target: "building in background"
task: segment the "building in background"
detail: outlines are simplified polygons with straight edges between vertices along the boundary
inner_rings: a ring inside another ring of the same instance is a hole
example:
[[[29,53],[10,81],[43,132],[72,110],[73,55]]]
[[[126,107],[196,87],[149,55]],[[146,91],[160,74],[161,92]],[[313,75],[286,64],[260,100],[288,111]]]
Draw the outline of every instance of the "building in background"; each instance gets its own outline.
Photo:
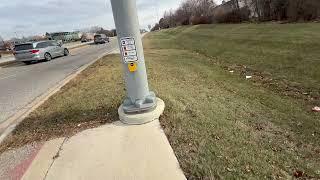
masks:
[[[94,37],[95,33],[82,33],[81,38],[81,42],[89,42],[94,40]]]
[[[62,32],[50,33],[46,33],[46,37],[50,40],[54,40],[66,42],[79,41],[81,39],[82,33],[78,32],[80,31],[76,31],[74,32]]]
[[[26,37],[26,41],[31,42],[29,41],[34,42],[39,41],[48,40],[47,36],[45,35],[34,35],[36,36],[31,36],[27,38]]]

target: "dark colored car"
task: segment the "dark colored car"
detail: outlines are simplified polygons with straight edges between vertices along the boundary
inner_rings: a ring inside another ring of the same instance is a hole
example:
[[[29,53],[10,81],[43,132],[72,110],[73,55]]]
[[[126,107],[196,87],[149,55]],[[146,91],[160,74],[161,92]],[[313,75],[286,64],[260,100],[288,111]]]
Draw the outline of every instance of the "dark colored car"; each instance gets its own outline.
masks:
[[[108,37],[104,34],[98,34],[94,36],[94,43],[97,44],[102,44],[109,43],[110,42],[109,37]]]

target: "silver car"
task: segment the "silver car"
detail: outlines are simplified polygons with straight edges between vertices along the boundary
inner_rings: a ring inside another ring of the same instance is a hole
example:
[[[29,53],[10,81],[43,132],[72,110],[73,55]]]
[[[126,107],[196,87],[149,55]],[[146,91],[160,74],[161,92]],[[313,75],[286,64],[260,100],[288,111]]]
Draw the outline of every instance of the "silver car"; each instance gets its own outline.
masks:
[[[26,64],[30,64],[31,62],[38,61],[43,61],[41,60],[49,61],[56,57],[63,56],[68,56],[70,51],[66,48],[62,46],[62,44],[56,41],[41,41],[39,42],[34,42],[15,45],[15,49],[14,54],[16,60],[19,61],[23,62]]]

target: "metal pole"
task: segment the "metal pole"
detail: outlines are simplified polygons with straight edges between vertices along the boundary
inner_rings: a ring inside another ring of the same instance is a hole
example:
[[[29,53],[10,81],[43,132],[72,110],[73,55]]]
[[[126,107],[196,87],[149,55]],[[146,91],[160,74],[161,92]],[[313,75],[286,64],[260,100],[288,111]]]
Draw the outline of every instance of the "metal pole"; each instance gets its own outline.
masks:
[[[156,104],[157,99],[154,93],[149,91],[143,48],[137,13],[136,0],[111,0],[111,2],[113,13],[118,39],[124,70],[124,74],[127,93],[127,98],[124,100],[123,107],[124,112],[128,114],[135,113],[141,113],[145,112],[150,111],[156,108]]]

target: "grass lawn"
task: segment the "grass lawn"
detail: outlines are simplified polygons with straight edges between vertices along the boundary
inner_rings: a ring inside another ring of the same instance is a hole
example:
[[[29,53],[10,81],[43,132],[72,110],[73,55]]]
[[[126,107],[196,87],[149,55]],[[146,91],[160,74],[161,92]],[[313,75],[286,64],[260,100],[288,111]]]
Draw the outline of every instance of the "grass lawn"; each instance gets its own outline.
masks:
[[[293,24],[288,25],[266,24],[257,25],[244,24],[242,25],[217,25],[182,27],[148,34],[144,41],[150,86],[166,104],[166,110],[161,119],[161,123],[184,172],[188,179],[232,179],[236,178],[267,179],[289,179],[293,177],[320,178],[320,114],[309,111],[311,107],[319,102],[320,24]],[[117,120],[117,109],[124,97],[124,85],[122,81],[122,71],[118,55],[110,55],[97,62],[72,81],[20,124],[14,132],[1,147],[1,151],[35,141],[41,141],[63,136],[70,136],[82,130]],[[253,79],[245,80],[244,75],[253,75]]]
[[[259,80],[266,87],[270,87],[274,90],[281,92],[285,95],[289,95],[298,98],[306,99],[315,105],[319,103],[320,91],[320,24],[314,23],[307,24],[288,24],[284,25],[274,24],[266,24],[256,25],[252,24],[230,25],[212,25],[194,26],[187,28],[183,27],[167,30],[154,35],[154,39],[164,39],[167,41],[159,41],[159,47],[169,47],[173,48],[184,49],[204,55],[215,60],[221,67],[231,70],[236,70],[244,74],[251,75],[255,75],[255,80]],[[165,46],[161,45],[165,42]]]

